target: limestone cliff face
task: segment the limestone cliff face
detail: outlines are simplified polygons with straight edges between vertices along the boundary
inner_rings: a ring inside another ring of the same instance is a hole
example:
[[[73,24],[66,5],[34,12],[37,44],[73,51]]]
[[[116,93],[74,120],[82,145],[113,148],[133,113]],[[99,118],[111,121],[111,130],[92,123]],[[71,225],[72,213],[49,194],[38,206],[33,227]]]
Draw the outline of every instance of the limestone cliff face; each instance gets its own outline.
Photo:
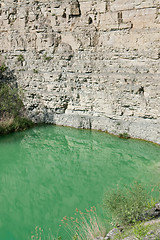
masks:
[[[117,134],[126,132],[133,137],[145,139],[160,143],[160,4],[159,0],[56,0],[13,0],[1,0],[0,7],[0,48],[1,54],[5,59],[7,66],[14,71],[19,85],[24,90],[24,102],[30,118],[37,122],[47,122],[81,128],[99,129]]]

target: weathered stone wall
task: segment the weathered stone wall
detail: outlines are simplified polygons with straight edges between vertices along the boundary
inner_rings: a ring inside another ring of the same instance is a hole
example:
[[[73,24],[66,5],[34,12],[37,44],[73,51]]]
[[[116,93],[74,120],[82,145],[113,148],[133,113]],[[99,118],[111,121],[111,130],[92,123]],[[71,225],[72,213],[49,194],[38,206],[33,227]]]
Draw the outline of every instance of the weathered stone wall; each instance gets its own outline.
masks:
[[[41,121],[81,128],[99,129],[117,134],[126,132],[133,137],[145,139],[160,143],[160,4],[159,0],[56,0],[36,0],[1,0],[0,7],[0,50],[8,66],[11,70],[15,69],[15,73],[20,87],[24,92],[24,102],[30,118],[37,122]]]

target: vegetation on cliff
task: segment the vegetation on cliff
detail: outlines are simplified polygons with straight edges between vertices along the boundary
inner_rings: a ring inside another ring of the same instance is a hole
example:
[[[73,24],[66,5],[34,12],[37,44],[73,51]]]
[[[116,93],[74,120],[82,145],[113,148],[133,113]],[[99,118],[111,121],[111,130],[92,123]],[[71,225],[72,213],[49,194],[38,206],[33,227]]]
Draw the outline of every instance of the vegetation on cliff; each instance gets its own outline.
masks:
[[[24,116],[25,111],[24,106],[19,93],[15,80],[9,71],[4,63],[2,63],[0,67],[0,135],[21,130],[25,130],[33,125],[32,121],[31,121]]]

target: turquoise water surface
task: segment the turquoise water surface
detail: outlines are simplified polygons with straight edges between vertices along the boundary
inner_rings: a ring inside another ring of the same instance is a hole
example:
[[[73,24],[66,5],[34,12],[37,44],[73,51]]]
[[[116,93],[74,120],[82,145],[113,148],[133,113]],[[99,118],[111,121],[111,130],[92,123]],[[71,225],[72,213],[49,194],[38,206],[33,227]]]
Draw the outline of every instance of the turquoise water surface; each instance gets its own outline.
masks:
[[[87,208],[94,206],[100,209],[104,192],[112,188],[116,185],[122,186],[132,184],[135,180],[139,180],[150,188],[156,183],[160,183],[160,147],[156,145],[142,141],[134,140],[124,140],[101,132],[68,128],[55,126],[44,126],[31,129],[24,132],[16,133],[0,137],[0,240],[20,240],[31,239],[31,232],[33,232],[36,226],[43,229],[46,236],[50,231],[55,235],[57,234],[61,220],[65,216],[73,216],[76,208],[83,211]]]

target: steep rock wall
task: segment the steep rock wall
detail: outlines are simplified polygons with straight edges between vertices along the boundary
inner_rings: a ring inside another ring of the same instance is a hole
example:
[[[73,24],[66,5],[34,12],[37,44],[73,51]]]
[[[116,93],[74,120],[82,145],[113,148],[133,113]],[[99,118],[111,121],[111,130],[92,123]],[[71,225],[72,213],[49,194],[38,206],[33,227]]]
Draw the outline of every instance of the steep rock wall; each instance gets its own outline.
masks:
[[[24,91],[24,101],[29,117],[36,122],[44,122],[83,128],[97,129],[117,134],[126,132],[133,137],[140,138],[160,143],[160,5],[159,0],[66,0],[62,1],[32,0],[1,0],[0,7],[0,51],[9,69],[14,70],[19,86]]]

